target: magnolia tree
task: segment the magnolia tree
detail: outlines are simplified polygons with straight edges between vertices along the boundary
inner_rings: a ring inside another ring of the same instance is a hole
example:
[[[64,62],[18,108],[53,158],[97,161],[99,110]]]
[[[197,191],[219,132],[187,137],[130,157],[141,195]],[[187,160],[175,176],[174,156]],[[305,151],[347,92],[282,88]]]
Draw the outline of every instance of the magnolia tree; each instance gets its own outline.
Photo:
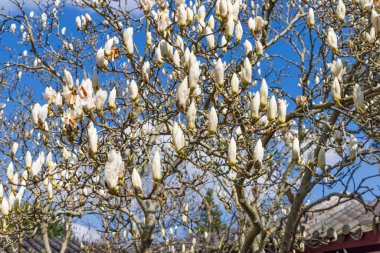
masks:
[[[73,221],[90,215],[98,224],[97,229],[110,243],[110,251],[120,251],[128,247],[140,252],[151,252],[156,250],[262,252],[289,252],[303,249],[310,233],[303,229],[304,217],[311,208],[332,196],[360,200],[370,212],[375,209],[364,200],[377,199],[378,190],[376,181],[379,158],[379,69],[380,0],[366,0],[312,1],[290,0],[247,1],[243,0],[171,1],[160,0],[120,1],[111,0],[33,1],[9,0],[7,7],[0,12],[2,58],[0,66],[1,86],[1,177],[0,193],[2,221],[0,225],[2,245],[18,251],[16,242],[40,230],[46,252],[52,252],[48,234],[49,224],[58,220],[65,224],[62,252],[66,249]],[[214,189],[215,203],[221,209],[223,224],[218,230],[213,225],[213,202],[203,201],[210,186]],[[201,202],[208,226],[206,232],[195,229]],[[179,238],[188,238],[187,243],[177,248]]]

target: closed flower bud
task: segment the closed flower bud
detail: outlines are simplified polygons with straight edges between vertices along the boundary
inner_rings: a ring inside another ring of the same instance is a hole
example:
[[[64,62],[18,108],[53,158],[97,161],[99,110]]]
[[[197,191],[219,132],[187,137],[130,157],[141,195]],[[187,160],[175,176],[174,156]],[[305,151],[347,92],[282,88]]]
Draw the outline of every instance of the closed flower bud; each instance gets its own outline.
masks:
[[[233,17],[231,16],[228,20],[226,25],[224,34],[228,41],[229,40],[233,37],[234,28],[235,28]]]
[[[318,154],[318,162],[317,160],[318,166],[319,168],[324,169],[326,165],[326,152],[324,147],[321,147]]]
[[[190,90],[194,90],[196,87],[197,83],[198,83],[201,72],[199,67],[200,65],[200,63],[196,60],[191,64],[189,74],[189,79],[188,88],[189,86]]]
[[[258,40],[256,40],[255,43],[256,51],[257,55],[263,55],[263,47],[260,41]]]
[[[243,65],[243,67],[241,71],[241,78],[243,83],[245,84],[249,84],[251,83],[252,75],[252,66],[248,58],[245,58]]]
[[[252,44],[247,40],[245,40],[244,44],[245,52],[245,56],[249,56],[248,55],[252,50]]]
[[[125,47],[128,54],[129,55],[133,55],[134,46],[133,39],[133,29],[131,26],[123,31],[123,44]]]
[[[194,101],[193,99],[191,103],[186,114],[187,125],[187,129],[192,133],[193,132],[195,128],[196,116],[196,106]]]
[[[10,211],[8,200],[4,197],[2,200],[2,204],[1,209],[2,213],[4,216],[8,216]]]
[[[95,154],[97,153],[98,143],[97,145],[98,140],[97,131],[92,122],[89,123],[88,132],[88,139],[89,143],[88,144],[89,150],[91,154]]]
[[[266,108],[268,101],[268,87],[267,83],[265,79],[262,79],[262,81],[260,89],[260,104],[261,108]]]
[[[339,82],[337,78],[335,78],[332,85],[331,89],[332,95],[334,102],[338,105],[340,105],[341,95],[341,88]]]
[[[311,27],[313,27],[315,23],[315,21],[314,10],[311,8],[310,7],[308,12],[307,19],[307,24]]]
[[[270,99],[270,100],[268,108],[268,118],[271,123],[273,121],[276,120],[277,112],[277,106],[276,99],[273,95]]]
[[[141,194],[142,192],[142,183],[141,178],[139,174],[135,168],[133,168],[132,175],[132,184],[135,190],[138,194]]]
[[[235,27],[235,39],[238,44],[241,40],[243,35],[243,28],[240,22],[239,20]],[[236,2],[238,2],[237,0]]]
[[[46,87],[45,91],[43,95],[44,99],[46,100],[47,104],[52,104],[55,99],[56,95],[56,94],[55,90],[51,87]]]
[[[240,82],[238,77],[234,72],[231,78],[231,93],[233,96],[238,94],[239,92],[239,84]]]
[[[237,162],[237,149],[235,139],[232,137],[229,144],[227,156],[228,163],[231,167],[235,167],[235,166]]]
[[[185,138],[182,130],[178,124],[179,123],[175,122],[172,129],[172,143],[177,153],[180,153],[183,148],[184,148],[185,144]]]
[[[154,181],[158,182],[159,181],[162,179],[161,170],[161,162],[160,153],[158,149],[157,149],[154,154],[153,159],[151,165],[152,173]]]
[[[215,106],[212,106],[209,113],[208,120],[209,120],[208,125],[208,132],[211,137],[216,133],[218,126],[218,116],[216,111],[214,107]]]
[[[13,156],[16,154],[19,146],[20,145],[16,142],[15,141],[12,145],[11,152]]]
[[[25,163],[26,169],[30,169],[32,165],[32,157],[30,152],[28,151],[27,150],[25,157]]]
[[[259,117],[260,101],[260,96],[259,92],[256,92],[251,102],[250,107],[250,115],[253,122],[257,122],[259,120],[260,116]]]
[[[175,50],[173,56],[173,65],[175,68],[179,68],[181,64],[180,63],[180,58],[178,50]]]
[[[282,99],[279,99],[278,104],[279,108],[278,113],[278,120],[280,124],[284,124],[286,121],[286,113],[287,107],[288,105],[286,101]]]
[[[341,82],[343,81],[343,76],[345,72],[345,69],[341,60],[342,59],[338,59],[338,60],[335,61],[335,60],[331,63],[330,68],[333,78],[338,78],[338,81]]]
[[[101,89],[100,89],[96,92],[95,99],[95,104],[96,108],[98,111],[102,111],[104,107],[104,104],[107,98],[107,92]]]
[[[179,6],[177,8],[177,22],[180,28],[184,28],[187,24],[187,13],[185,4],[179,4]]]
[[[337,53],[338,51],[337,36],[333,28],[331,26],[328,30],[327,41],[328,46],[332,49],[334,53]]]
[[[152,37],[151,32],[148,31],[146,34],[146,43],[148,48],[151,46],[152,42]]]
[[[342,0],[339,0],[338,3],[336,11],[336,13],[338,20],[342,21],[343,22],[345,20],[346,8]]]
[[[183,111],[186,109],[186,104],[189,96],[188,79],[186,76],[179,86],[177,90],[177,102],[180,110]]]
[[[300,152],[299,139],[296,137],[294,137],[292,145],[292,160],[296,162],[299,162],[300,158]]]
[[[221,59],[219,58],[216,63],[214,67],[214,78],[216,86],[219,89],[217,90],[222,90],[222,89],[224,82],[224,66]]]
[[[262,163],[264,155],[264,149],[262,145],[261,139],[259,139],[256,144],[256,145],[254,149],[253,159],[255,164],[255,168],[259,168],[260,169],[262,167]]]
[[[38,102],[37,105],[36,103],[32,109],[32,114],[33,122],[36,126],[41,125],[43,125],[45,121],[48,114],[48,105],[46,104],[43,106],[41,106]]]
[[[7,177],[10,183],[11,182],[12,184],[14,177],[14,167],[12,162],[10,162],[7,168]]]
[[[215,47],[215,38],[210,27],[206,27],[206,30],[205,31],[207,43],[209,48],[212,49]]]
[[[116,91],[115,87],[111,90],[108,101],[108,106],[112,112],[116,107]]]
[[[63,103],[61,94],[59,93],[58,93],[55,98],[55,105],[57,110],[60,111],[62,110]]]
[[[107,161],[105,165],[105,172],[104,170],[105,175],[105,179],[106,187],[112,192],[116,191],[119,179],[123,176],[124,170],[124,163],[121,156],[120,152],[119,152],[115,150],[111,150],[108,154],[107,157]]]

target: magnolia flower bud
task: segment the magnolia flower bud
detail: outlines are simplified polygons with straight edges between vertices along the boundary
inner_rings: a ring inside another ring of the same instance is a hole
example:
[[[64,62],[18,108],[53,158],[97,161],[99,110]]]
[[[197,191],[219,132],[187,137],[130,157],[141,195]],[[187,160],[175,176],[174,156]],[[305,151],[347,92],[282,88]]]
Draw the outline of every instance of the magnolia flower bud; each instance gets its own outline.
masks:
[[[356,109],[360,111],[363,111],[365,106],[364,101],[364,96],[363,92],[362,92],[359,84],[355,84],[353,91],[353,99]]]
[[[278,104],[279,108],[278,113],[278,120],[280,124],[284,124],[286,121],[286,110],[288,105],[286,101],[282,99],[279,99]]]
[[[334,53],[338,52],[337,36],[333,28],[331,26],[328,30],[327,41],[328,46],[332,49]]]
[[[338,3],[336,11],[337,16],[338,20],[340,20],[342,22],[345,20],[346,8],[342,0],[339,0]]]
[[[104,106],[104,104],[107,98],[107,92],[101,89],[100,89],[96,92],[95,97],[95,105],[97,110],[102,111]]]
[[[25,165],[27,170],[31,168],[32,164],[32,157],[30,151],[29,153],[29,149],[26,153],[25,158]]]
[[[49,181],[47,188],[47,192],[49,201],[51,201],[53,198],[53,188],[51,183]]]
[[[248,22],[248,25],[251,33],[253,34],[261,32],[265,26],[266,26],[268,22],[261,17],[259,16],[258,16],[253,19],[251,17]]]
[[[144,12],[147,16],[150,12],[152,8],[155,3],[155,1],[149,0],[139,0],[139,2],[141,6],[144,11]]]
[[[179,68],[181,64],[180,63],[180,58],[178,50],[175,50],[173,56],[173,64],[174,68]]]
[[[300,154],[299,139],[296,137],[294,137],[292,147],[292,160],[296,162],[299,162],[300,158]]]
[[[228,41],[229,40],[233,37],[234,27],[235,29],[235,27],[233,18],[232,16],[228,19],[225,29],[224,34]]]
[[[116,90],[114,86],[110,93],[108,101],[108,107],[109,107],[111,111],[115,111],[114,110],[116,107]]]
[[[242,70],[241,71],[241,78],[243,83],[246,84],[246,85],[251,83],[252,73],[252,66],[248,58],[246,57],[244,61]]]
[[[158,149],[157,148],[154,154],[151,166],[152,172],[153,177],[154,181],[158,182],[159,181],[162,179],[161,170],[161,162],[160,153]]]
[[[277,113],[277,107],[276,98],[273,96],[271,96],[268,108],[268,118],[270,122],[274,121],[276,119]]]
[[[43,95],[44,99],[46,100],[47,104],[51,104],[55,100],[56,94],[55,90],[51,87],[46,87],[45,91]]]
[[[251,118],[253,122],[257,122],[258,121],[260,117],[259,116],[260,100],[260,96],[259,92],[256,92],[252,100],[251,99],[250,110]]]
[[[191,64],[189,74],[189,79],[188,88],[189,86],[190,90],[194,90],[196,87],[197,83],[198,83],[201,72],[199,67],[200,65],[200,63],[196,60],[192,63]]]
[[[311,8],[310,7],[308,12],[307,19],[307,24],[311,27],[313,27],[315,23],[314,10]]]
[[[375,9],[372,9],[371,16],[371,21],[372,25],[377,33],[379,33],[380,31],[380,16]]]
[[[255,43],[256,51],[257,55],[263,55],[263,48],[262,43],[258,40],[256,40]]]
[[[53,153],[49,152],[46,158],[46,165],[48,169],[52,168],[54,166],[52,154]]]
[[[68,87],[70,89],[72,89],[74,86],[74,84],[72,76],[70,72],[65,69],[64,71],[64,75],[63,79],[65,83]]]
[[[249,56],[248,55],[252,50],[252,44],[247,40],[245,40],[244,44],[245,52],[245,56]]]
[[[211,15],[207,23],[207,26],[212,30],[214,30],[215,26],[215,22],[214,17],[215,16]]]
[[[170,57],[172,54],[172,49],[173,49],[171,45],[166,41],[165,40],[161,40],[160,42],[160,46],[161,54],[164,58],[170,58]]]
[[[4,216],[8,216],[9,214],[10,209],[9,206],[8,200],[4,197],[2,200],[2,204],[1,209],[2,213]]]
[[[133,39],[133,29],[131,26],[123,31],[123,44],[125,47],[128,54],[129,55],[133,55],[134,46]]]
[[[149,48],[152,43],[152,37],[151,32],[148,31],[146,34],[146,44],[148,48]]]
[[[61,111],[62,109],[63,104],[62,99],[62,97],[60,93],[58,93],[55,98],[55,104],[57,111]]]
[[[172,143],[177,153],[180,153],[183,148],[185,145],[185,138],[182,130],[178,124],[179,123],[175,122],[172,129]]]
[[[17,142],[15,142],[12,144],[11,153],[13,156],[17,153],[17,152],[19,145]]]
[[[189,94],[188,83],[188,79],[186,76],[179,86],[177,90],[177,101],[179,108],[181,111],[185,110],[187,101],[188,99]]]
[[[208,120],[209,120],[208,125],[208,132],[211,137],[216,133],[218,125],[218,116],[216,111],[213,105],[210,110]]]
[[[187,128],[191,133],[193,132],[195,128],[196,116],[196,106],[194,101],[193,99],[191,103],[186,114],[187,124]]]
[[[318,159],[317,163],[319,168],[324,169],[326,165],[326,152],[324,147],[321,147],[318,154]]]
[[[332,95],[334,102],[338,105],[340,105],[341,95],[341,88],[339,82],[337,78],[335,78],[332,85],[331,89]]]
[[[97,145],[98,140],[97,131],[92,122],[89,123],[88,132],[89,150],[91,154],[95,154],[97,153],[98,143]]]
[[[228,47],[228,43],[224,35],[223,34],[220,44],[221,49],[222,47],[222,52],[223,54],[227,52]]]
[[[217,3],[218,11],[219,9],[219,14],[221,18],[226,18],[228,14],[228,7],[227,0],[219,0],[219,6]]]
[[[240,22],[239,20],[235,27],[235,39],[238,44],[241,40],[243,35],[243,28]],[[237,0],[236,2],[238,2]]]
[[[7,177],[9,181],[10,182],[12,183],[13,182],[14,174],[14,167],[12,162],[10,162],[7,168]]]
[[[355,136],[353,135],[351,135],[349,143],[350,157],[351,162],[354,162],[356,158],[357,154],[358,146],[358,142]]]
[[[233,73],[232,77],[231,78],[231,93],[233,96],[238,94],[239,92],[239,84],[240,82],[238,76],[237,77],[236,73]]]
[[[62,151],[62,156],[64,159],[66,163],[70,158],[70,154],[68,150],[64,147]]]
[[[141,178],[139,174],[135,168],[133,168],[132,175],[132,184],[135,190],[138,194],[141,194],[142,192],[142,185]]]
[[[240,5],[240,1],[235,1],[233,5],[233,17],[235,22],[240,22],[238,21],[239,19]]]
[[[268,97],[268,87],[267,83],[265,79],[262,79],[262,81],[260,89],[260,104],[261,108],[266,108],[268,101],[267,103]]]
[[[184,28],[187,24],[187,13],[185,4],[179,4],[177,7],[177,21],[180,28]]]
[[[227,156],[228,163],[231,167],[235,167],[237,160],[236,155],[237,157],[237,151],[235,139],[232,137],[229,144]]]
[[[38,176],[39,173],[41,169],[41,160],[39,156],[32,164],[31,173],[31,175],[33,178]]]
[[[262,163],[264,155],[264,149],[262,145],[261,139],[259,139],[256,144],[255,148],[254,149],[253,160],[255,164],[255,168],[261,169],[260,168],[262,167]]]
[[[221,59],[219,58],[216,63],[214,67],[214,78],[217,89],[220,90],[222,89],[224,82],[224,66]]]
[[[78,30],[80,30],[82,28],[82,24],[81,19],[78,15],[76,18],[76,25]]]
[[[215,47],[215,38],[210,27],[206,27],[205,34],[207,42],[209,48],[212,49]]]
[[[4,184],[0,183],[0,200],[2,200],[4,196],[4,190],[3,185]]]
[[[26,170],[25,169],[21,175],[21,178],[25,181],[29,180],[28,179],[28,171]]]

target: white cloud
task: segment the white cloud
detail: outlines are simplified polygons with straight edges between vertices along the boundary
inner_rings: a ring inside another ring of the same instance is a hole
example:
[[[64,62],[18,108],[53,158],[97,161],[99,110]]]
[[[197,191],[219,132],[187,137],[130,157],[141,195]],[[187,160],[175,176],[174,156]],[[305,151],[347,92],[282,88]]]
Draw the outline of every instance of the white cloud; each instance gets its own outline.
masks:
[[[73,236],[77,239],[81,241],[90,242],[99,242],[102,238],[101,239],[101,234],[89,225],[89,226],[80,225],[80,224],[75,223],[73,224],[72,225],[72,230]]]

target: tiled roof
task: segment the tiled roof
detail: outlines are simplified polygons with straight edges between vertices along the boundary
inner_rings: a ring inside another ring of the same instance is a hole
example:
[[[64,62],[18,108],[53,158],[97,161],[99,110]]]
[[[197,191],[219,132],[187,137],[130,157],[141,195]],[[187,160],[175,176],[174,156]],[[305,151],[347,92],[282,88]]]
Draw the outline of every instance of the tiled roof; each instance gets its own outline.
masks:
[[[373,211],[366,210],[366,208],[357,200],[334,197],[317,205],[311,209],[307,216],[304,226],[307,232],[307,237],[306,244],[311,247],[316,247],[337,241],[341,242],[350,237],[356,240],[360,240],[364,233],[375,230],[378,231],[379,223],[379,218],[374,215],[379,213],[380,209],[380,205],[376,206]]]
[[[34,237],[30,237],[32,238],[27,238],[23,240],[21,245],[20,246],[20,250],[18,251],[19,253],[30,252],[37,252],[35,253],[45,252],[45,250],[43,242],[40,238]],[[52,251],[52,253],[59,253],[62,245],[62,241],[56,238],[57,239],[49,239],[50,246]],[[69,242],[67,248],[66,253],[72,253],[83,252],[85,251],[81,250],[80,245],[76,242]],[[10,247],[4,248],[0,247],[0,253],[4,253],[13,252],[11,248]]]

